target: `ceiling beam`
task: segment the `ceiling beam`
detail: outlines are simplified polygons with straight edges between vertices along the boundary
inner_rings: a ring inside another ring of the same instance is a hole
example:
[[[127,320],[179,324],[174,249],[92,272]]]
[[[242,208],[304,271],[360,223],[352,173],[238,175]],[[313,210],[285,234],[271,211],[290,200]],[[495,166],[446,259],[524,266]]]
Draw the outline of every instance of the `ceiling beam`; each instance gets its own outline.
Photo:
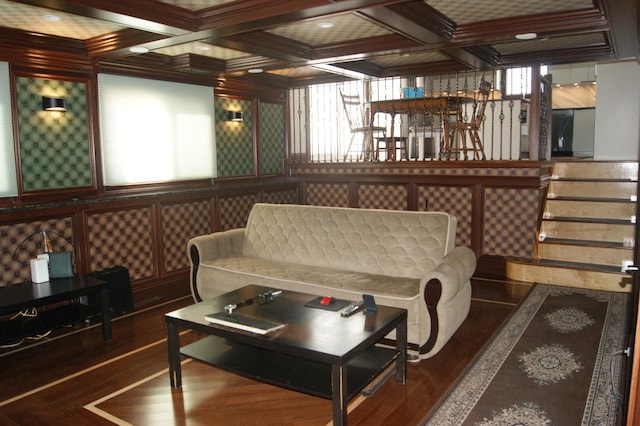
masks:
[[[447,45],[452,39],[456,31],[456,24],[438,11],[423,1],[412,1],[381,8],[363,10],[358,13],[368,19],[426,47],[434,47]],[[492,66],[493,62],[487,60],[484,55],[478,56],[471,50],[455,48],[442,51],[444,55],[470,68],[487,68]]]
[[[619,59],[634,59],[638,60],[640,57],[640,7],[637,0],[600,0],[609,18],[611,26],[611,36],[612,42],[616,55]]]
[[[154,0],[121,1],[101,0],[9,0],[15,2],[44,8],[54,11],[68,13],[89,18],[102,20],[144,31],[171,36],[183,35],[195,30],[197,24],[194,14],[186,9],[175,6],[169,3],[160,3]]]
[[[493,44],[499,42],[514,41],[517,34],[528,33],[535,33],[540,37],[575,35],[606,31],[610,29],[608,21],[598,9],[592,8],[576,11],[556,12],[552,14],[542,14],[491,20],[458,26],[451,40],[452,44],[461,46],[483,44]]]

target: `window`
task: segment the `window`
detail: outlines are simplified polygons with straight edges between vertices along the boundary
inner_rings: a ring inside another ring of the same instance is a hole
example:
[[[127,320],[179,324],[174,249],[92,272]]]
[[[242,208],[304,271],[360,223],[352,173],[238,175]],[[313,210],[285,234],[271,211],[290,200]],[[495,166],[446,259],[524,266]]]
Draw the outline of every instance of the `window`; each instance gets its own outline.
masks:
[[[308,86],[309,94],[310,147],[311,153],[310,158],[315,161],[341,161],[346,158],[352,160],[357,159],[364,137],[362,133],[354,135],[352,144],[352,133],[344,111],[342,101],[340,97],[339,90],[348,95],[355,95],[359,96],[363,106],[363,114],[368,118],[367,104],[371,100],[396,99],[401,97],[402,87],[407,85],[406,79],[390,78],[388,79],[366,80],[357,80],[335,84],[325,84]],[[375,114],[373,125],[390,128],[391,119],[383,114]],[[396,119],[396,135],[400,130],[401,114],[397,114]]]
[[[13,196],[17,195],[16,168],[15,168],[14,145],[12,127],[10,92],[9,73],[8,64],[4,62],[0,62],[0,197]]]
[[[98,79],[104,175],[105,185],[119,185],[164,182],[208,178],[215,178],[214,91],[201,86],[101,74]]]
[[[532,67],[522,67],[520,68],[512,68],[506,70],[506,79],[505,96],[516,96],[518,95],[523,96],[531,94],[531,87]],[[541,75],[546,75],[548,72],[548,66],[540,66],[540,71]]]

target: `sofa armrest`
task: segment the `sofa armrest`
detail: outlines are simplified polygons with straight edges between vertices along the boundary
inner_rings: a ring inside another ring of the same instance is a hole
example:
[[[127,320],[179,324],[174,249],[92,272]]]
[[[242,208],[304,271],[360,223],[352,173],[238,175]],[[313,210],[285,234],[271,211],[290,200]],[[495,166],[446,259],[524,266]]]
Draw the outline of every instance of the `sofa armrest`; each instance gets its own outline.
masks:
[[[469,281],[475,271],[477,262],[475,254],[471,249],[465,246],[458,246],[447,255],[443,259],[436,269],[427,275],[423,282],[425,300],[434,300],[428,295],[430,282],[435,279],[440,283],[438,302],[450,300],[456,296],[465,283]]]
[[[426,275],[421,284],[421,291],[425,305],[420,309],[425,309],[430,319],[430,333],[427,342],[419,348],[419,357],[424,358],[429,357],[438,352],[456,330],[460,322],[467,316],[470,299],[470,286],[465,286],[475,271],[476,263],[475,253],[467,247],[460,246],[455,248],[445,257],[435,270]],[[458,321],[452,321],[452,318],[441,318],[442,314],[458,317]],[[440,307],[449,301],[453,301],[453,305],[448,304],[444,311],[440,312]]]
[[[198,270],[201,262],[209,260],[231,256],[237,256],[242,254],[244,242],[245,232],[245,228],[238,228],[227,231],[218,232],[193,238],[187,243],[187,254],[189,259],[191,270],[190,281],[192,293],[196,301],[201,301],[197,288],[197,284]]]

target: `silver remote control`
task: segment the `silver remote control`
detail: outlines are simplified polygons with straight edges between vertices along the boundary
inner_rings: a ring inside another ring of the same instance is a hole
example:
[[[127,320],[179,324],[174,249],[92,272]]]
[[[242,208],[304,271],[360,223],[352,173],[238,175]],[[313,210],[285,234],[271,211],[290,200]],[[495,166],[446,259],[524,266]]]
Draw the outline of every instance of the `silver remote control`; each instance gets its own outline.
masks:
[[[364,302],[359,302],[357,303],[353,303],[348,306],[343,310],[341,312],[341,316],[344,317],[348,317],[360,311],[365,308]]]

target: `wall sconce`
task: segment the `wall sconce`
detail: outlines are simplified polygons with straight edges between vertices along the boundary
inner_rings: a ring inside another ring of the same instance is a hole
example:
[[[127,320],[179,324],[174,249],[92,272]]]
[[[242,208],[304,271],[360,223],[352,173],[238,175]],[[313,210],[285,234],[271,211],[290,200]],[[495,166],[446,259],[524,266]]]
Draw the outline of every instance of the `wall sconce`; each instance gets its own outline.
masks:
[[[45,111],[60,111],[64,112],[67,110],[65,100],[64,98],[55,98],[43,96],[42,99],[42,109]]]
[[[228,121],[238,122],[242,122],[243,120],[243,115],[241,111],[228,111]]]

